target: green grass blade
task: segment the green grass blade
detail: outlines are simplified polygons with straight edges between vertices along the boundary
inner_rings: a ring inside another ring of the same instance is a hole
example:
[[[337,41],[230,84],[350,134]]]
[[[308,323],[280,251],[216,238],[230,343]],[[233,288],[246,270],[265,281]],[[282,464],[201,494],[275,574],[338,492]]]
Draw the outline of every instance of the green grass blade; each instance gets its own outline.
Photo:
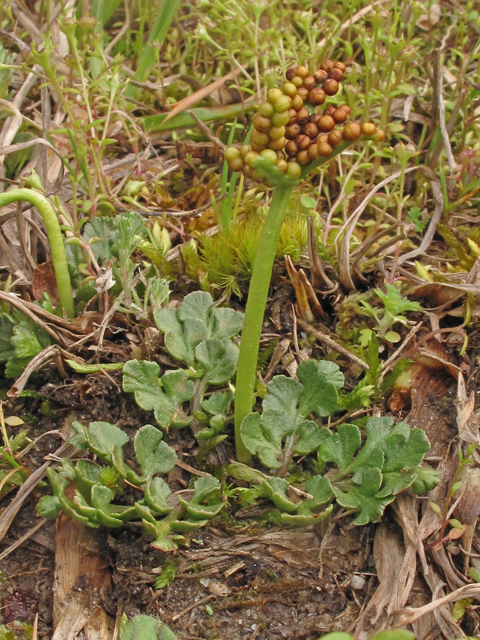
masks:
[[[227,192],[227,186],[228,188],[228,198],[222,200],[221,205],[222,228],[224,233],[227,233],[231,226],[232,214],[232,205],[235,186],[238,174],[234,171],[232,174],[229,187],[228,184],[228,163],[224,160],[221,189],[221,195],[224,196]],[[227,147],[232,145],[236,127],[236,119],[231,127]]]
[[[226,119],[239,116],[244,112],[250,111],[256,108],[256,102],[244,103],[243,108],[241,104],[234,104],[221,107],[205,108],[202,107],[191,110],[197,117],[200,121],[205,122]],[[164,121],[168,114],[166,113],[150,116],[146,116],[143,120],[143,125],[148,132],[163,131],[196,126],[196,124],[189,114],[185,112],[173,117],[164,124]]]
[[[122,0],[102,0],[101,4],[103,4],[103,26],[108,22],[122,2]]]
[[[145,81],[156,61],[155,50],[153,46],[154,43],[161,46],[167,34],[173,20],[181,4],[181,0],[163,0],[162,4],[149,36],[148,41],[145,45],[140,56],[134,77],[137,81],[141,82]],[[138,90],[130,84],[127,88],[125,93],[126,97],[133,97]]]

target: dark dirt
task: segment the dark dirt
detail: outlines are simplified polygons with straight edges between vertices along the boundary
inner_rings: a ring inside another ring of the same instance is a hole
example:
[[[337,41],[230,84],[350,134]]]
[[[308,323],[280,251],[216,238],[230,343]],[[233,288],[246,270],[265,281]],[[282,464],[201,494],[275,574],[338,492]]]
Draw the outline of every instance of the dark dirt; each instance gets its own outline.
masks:
[[[373,526],[358,528],[351,524],[351,518],[335,517],[321,529],[288,530],[275,528],[245,519],[242,530],[232,528],[231,522],[217,518],[212,527],[201,530],[190,541],[190,548],[179,550],[177,576],[169,587],[155,592],[154,582],[164,564],[171,557],[154,549],[138,527],[132,524],[122,529],[109,531],[106,556],[111,566],[113,584],[103,593],[104,607],[114,617],[120,609],[130,615],[149,613],[163,620],[184,640],[195,638],[233,640],[240,638],[267,640],[286,638],[314,640],[322,634],[336,630],[349,630],[377,586],[372,552]],[[43,431],[60,428],[69,414],[82,421],[101,420],[115,423],[131,435],[142,425],[149,422],[149,416],[138,409],[132,398],[121,393],[121,373],[112,373],[108,378],[100,374],[78,377],[59,382],[52,371],[46,371],[46,377],[53,379],[37,389],[49,400],[50,417],[40,419],[31,430],[30,437],[36,437]],[[36,535],[2,561],[3,582],[0,597],[22,590],[37,601],[39,615],[39,638],[51,638],[54,562],[54,523],[47,523]],[[1,552],[38,522],[34,509],[35,502],[47,488],[38,492],[25,503],[2,543]],[[42,463],[44,456],[60,446],[57,435],[40,439],[39,448],[31,453],[29,460],[33,469]],[[39,416],[39,400],[21,399],[5,407],[9,414],[30,415],[33,409]],[[174,432],[166,439],[182,453],[195,446],[194,438],[181,440],[178,432]],[[174,491],[189,483],[189,474],[176,468]],[[450,417],[445,410],[445,402],[451,403],[447,384],[440,409],[446,418],[444,430]],[[413,398],[412,416],[420,427],[423,419]],[[435,414],[435,400],[433,396],[428,406]],[[392,519],[392,512],[387,510],[383,522]],[[10,499],[8,495],[3,501],[4,507]]]

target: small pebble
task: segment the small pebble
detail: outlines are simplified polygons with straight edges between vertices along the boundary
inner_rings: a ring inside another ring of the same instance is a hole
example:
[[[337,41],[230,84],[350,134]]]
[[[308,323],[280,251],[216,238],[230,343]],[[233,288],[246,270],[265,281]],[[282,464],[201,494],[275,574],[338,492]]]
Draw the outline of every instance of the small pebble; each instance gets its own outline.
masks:
[[[354,575],[352,578],[351,583],[351,587],[356,590],[359,590],[363,588],[365,584],[365,580],[362,576],[358,575]]]

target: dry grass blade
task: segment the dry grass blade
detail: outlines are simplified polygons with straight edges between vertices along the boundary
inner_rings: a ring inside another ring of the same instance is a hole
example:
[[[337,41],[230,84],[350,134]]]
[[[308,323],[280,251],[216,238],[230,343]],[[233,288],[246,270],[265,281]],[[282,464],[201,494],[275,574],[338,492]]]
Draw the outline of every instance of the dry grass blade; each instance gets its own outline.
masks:
[[[474,391],[468,396],[463,375],[460,371],[458,377],[457,402],[457,426],[460,437],[464,442],[471,443],[473,442],[480,443],[480,438],[479,433],[480,425],[474,410],[475,408],[475,395]]]
[[[0,555],[0,562],[4,560],[7,556],[20,546],[33,535],[42,527],[46,524],[47,520],[48,519],[42,518],[39,522],[22,536],[13,543],[4,551]]]
[[[435,203],[435,207],[428,226],[421,243],[418,248],[398,258],[397,265],[399,266],[407,261],[424,254],[432,242],[439,221],[440,221],[444,206],[444,200],[439,177],[428,167],[422,166],[415,168],[426,178],[431,182],[432,193]]]
[[[335,240],[336,246],[343,234],[339,259],[340,273],[340,280],[342,285],[346,291],[351,291],[355,290],[355,285],[352,279],[349,260],[350,256],[350,241],[357,223],[368,204],[375,194],[385,186],[400,177],[401,172],[397,171],[374,187],[355,210],[341,228],[338,233]],[[411,167],[405,171],[405,174],[418,170],[418,167]]]
[[[25,142],[13,144],[8,145],[0,147],[0,158],[4,157],[7,154],[12,153],[26,149],[33,146],[42,145],[48,148],[58,156],[62,161],[63,157],[62,154],[49,142],[42,138],[35,138]]]
[[[0,137],[0,144],[4,145],[0,149],[0,177],[3,177],[3,166],[5,153],[4,149],[9,147],[20,127],[23,121],[23,118],[18,108],[15,104],[2,99],[0,99],[0,104],[13,114],[13,118],[6,121],[4,129]]]
[[[424,615],[437,609],[447,604],[468,598],[473,598],[480,601],[480,584],[475,584],[471,585],[467,585],[456,590],[445,596],[441,597],[422,607],[416,609],[408,607],[402,610],[395,611],[391,614],[390,621],[394,627],[400,627],[409,625]],[[460,635],[455,637],[461,637],[463,633],[460,629]]]
[[[73,342],[83,338],[82,334],[74,333],[71,329],[71,323],[50,313],[39,306],[30,302],[22,300],[19,297],[12,293],[0,291],[0,299],[6,302],[16,308],[40,326],[52,336],[56,341],[65,346],[70,346]],[[52,328],[52,325],[58,329],[58,332]],[[78,322],[76,326],[81,326]]]
[[[240,71],[240,69],[235,69],[212,83],[188,96],[179,101],[169,114],[167,116],[164,121],[165,122],[177,115],[189,109],[198,102],[211,94],[222,86],[225,82],[234,78]]]
[[[377,628],[376,624],[393,599],[399,574],[404,558],[405,553],[401,539],[398,533],[394,532],[388,525],[380,524],[375,533],[373,552],[379,585],[375,593],[356,623],[355,630],[355,638],[363,637],[365,624],[369,619],[371,624]]]
[[[341,228],[336,238],[335,242],[343,235],[339,259],[340,273],[340,280],[346,292],[355,290],[355,285],[352,278],[350,263],[350,243],[355,227],[363,212],[373,196],[386,185],[400,177],[401,172],[396,172],[382,181],[372,189],[362,202],[355,210]],[[419,172],[431,182],[433,195],[435,202],[435,208],[426,232],[419,247],[416,249],[398,258],[397,263],[399,266],[405,262],[425,253],[431,243],[443,211],[444,201],[440,180],[432,170],[424,166],[412,167],[405,170],[405,174],[415,171]]]
[[[343,347],[331,338],[313,327],[309,324],[300,318],[297,319],[299,325],[306,331],[311,334],[325,346],[341,354],[353,362],[357,364],[364,370],[369,370],[369,365]]]
[[[209,128],[198,118],[194,112],[189,110],[188,112],[194,121],[204,134],[217,146],[223,150],[227,149],[227,145],[225,144],[211,132]]]
[[[25,368],[22,374],[17,379],[15,383],[6,394],[9,399],[17,398],[25,387],[31,375],[41,367],[52,359],[60,355],[60,348],[55,345],[51,345],[43,350],[34,357],[32,359]],[[67,354],[69,358],[71,354]]]
[[[423,325],[423,320],[414,326],[410,331],[405,338],[402,343],[388,359],[382,364],[381,369],[383,375],[391,368],[393,364],[404,350],[410,341],[416,334]]]
[[[106,545],[106,533],[95,529],[88,528],[63,514],[57,525],[55,562],[56,566],[54,584],[54,602],[53,613],[55,630],[51,640],[73,640],[85,626],[85,637],[97,640],[111,640],[114,621],[107,613],[102,605],[99,596],[110,585],[111,579],[108,560],[103,555]]]
[[[359,11],[350,18],[339,27],[335,34],[337,38],[346,30],[352,25],[354,24],[370,13],[376,7],[387,1],[385,0],[379,0],[378,2],[370,4],[365,7]],[[325,46],[327,42],[327,38],[323,38],[316,46],[320,48]]]
[[[63,342],[61,335],[51,328],[49,324],[40,319],[40,313],[36,314],[37,308],[39,312],[44,310],[37,306],[19,299],[16,295],[0,291],[0,300],[3,300],[23,313],[51,335],[56,341]],[[57,318],[52,314],[46,313],[53,318]],[[30,309],[30,304],[34,308]]]

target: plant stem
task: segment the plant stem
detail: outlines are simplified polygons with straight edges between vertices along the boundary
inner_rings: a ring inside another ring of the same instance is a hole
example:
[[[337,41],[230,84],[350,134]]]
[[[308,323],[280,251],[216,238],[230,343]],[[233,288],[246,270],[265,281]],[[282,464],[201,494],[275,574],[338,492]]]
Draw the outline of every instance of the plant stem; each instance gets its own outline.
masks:
[[[25,201],[35,206],[42,217],[45,225],[50,245],[60,300],[62,306],[68,319],[74,317],[74,309],[72,291],[65,250],[63,239],[56,213],[49,201],[41,194],[33,190],[25,188],[20,188],[0,194],[0,207],[1,207],[20,201]]]
[[[274,188],[272,200],[260,238],[256,254],[245,313],[245,317],[241,340],[236,379],[235,418],[235,429],[237,460],[243,463],[249,463],[250,455],[240,438],[240,425],[247,414],[251,412],[254,400],[254,389],[260,338],[271,277],[278,241],[290,197],[293,189],[293,185],[279,185]]]

